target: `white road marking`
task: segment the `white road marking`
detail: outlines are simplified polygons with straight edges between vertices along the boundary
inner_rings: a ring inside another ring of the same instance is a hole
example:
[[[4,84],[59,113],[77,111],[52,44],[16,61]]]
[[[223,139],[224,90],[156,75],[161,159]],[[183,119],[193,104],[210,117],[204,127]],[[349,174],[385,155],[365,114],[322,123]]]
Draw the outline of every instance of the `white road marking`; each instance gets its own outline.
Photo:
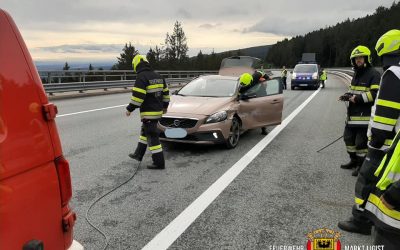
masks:
[[[172,245],[179,236],[185,232],[185,231],[200,215],[223,191],[250,163],[264,148],[270,144],[273,140],[303,109],[319,92],[321,88],[319,88],[283,121],[282,124],[276,127],[228,170],[215,182],[195,200],[168,225],[149,242],[143,249],[146,250],[159,250],[166,249]]]
[[[70,116],[80,114],[93,112],[105,110],[116,108],[123,107],[127,105],[125,104],[121,105],[113,106],[102,108],[89,110],[77,112],[65,114],[58,115],[56,116],[57,118],[60,117]]]

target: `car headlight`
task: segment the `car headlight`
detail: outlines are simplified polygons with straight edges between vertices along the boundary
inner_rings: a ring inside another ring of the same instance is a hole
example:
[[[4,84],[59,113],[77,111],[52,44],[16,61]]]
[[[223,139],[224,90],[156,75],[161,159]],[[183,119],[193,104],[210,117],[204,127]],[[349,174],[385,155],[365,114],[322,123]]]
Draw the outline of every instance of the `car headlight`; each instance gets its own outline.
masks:
[[[207,118],[206,123],[215,123],[223,121],[227,119],[227,112],[225,111],[221,111],[216,113],[215,113]]]
[[[318,79],[318,73],[313,73],[312,78],[314,79]]]
[[[292,73],[292,79],[296,79],[296,73]]]

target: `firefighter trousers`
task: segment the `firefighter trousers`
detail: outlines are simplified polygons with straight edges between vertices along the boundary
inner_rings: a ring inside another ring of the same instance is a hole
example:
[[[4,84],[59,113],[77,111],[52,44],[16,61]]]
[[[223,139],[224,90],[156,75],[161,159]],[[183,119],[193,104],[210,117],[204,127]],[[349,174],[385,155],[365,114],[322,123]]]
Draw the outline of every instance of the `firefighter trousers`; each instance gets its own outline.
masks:
[[[345,141],[347,151],[351,159],[357,162],[359,166],[361,166],[368,151],[367,143],[368,143],[367,131],[367,127],[353,127],[345,126],[344,135],[344,143]]]
[[[152,159],[155,166],[161,167],[165,167],[165,163],[162,146],[160,142],[159,136],[159,132],[157,128],[158,120],[147,120],[143,119],[142,124],[141,131],[139,141],[137,147],[135,151],[135,155],[139,156],[140,159],[142,159],[146,151],[147,147],[148,147],[152,154]]]

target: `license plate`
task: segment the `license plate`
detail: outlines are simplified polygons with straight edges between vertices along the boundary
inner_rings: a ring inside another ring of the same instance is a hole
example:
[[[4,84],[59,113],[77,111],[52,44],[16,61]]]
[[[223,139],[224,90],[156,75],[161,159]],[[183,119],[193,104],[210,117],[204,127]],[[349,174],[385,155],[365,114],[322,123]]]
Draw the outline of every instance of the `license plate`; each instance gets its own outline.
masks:
[[[300,86],[308,86],[308,84],[300,84]]]
[[[167,128],[164,133],[167,138],[175,139],[184,138],[187,136],[187,131],[185,129],[179,128]]]

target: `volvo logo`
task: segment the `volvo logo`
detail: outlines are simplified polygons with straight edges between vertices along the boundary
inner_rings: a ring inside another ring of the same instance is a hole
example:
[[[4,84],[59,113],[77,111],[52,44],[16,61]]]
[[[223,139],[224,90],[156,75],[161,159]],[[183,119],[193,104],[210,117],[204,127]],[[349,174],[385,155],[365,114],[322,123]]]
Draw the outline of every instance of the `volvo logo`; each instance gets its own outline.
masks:
[[[175,127],[179,127],[181,122],[180,120],[174,120],[173,124],[174,124]]]

